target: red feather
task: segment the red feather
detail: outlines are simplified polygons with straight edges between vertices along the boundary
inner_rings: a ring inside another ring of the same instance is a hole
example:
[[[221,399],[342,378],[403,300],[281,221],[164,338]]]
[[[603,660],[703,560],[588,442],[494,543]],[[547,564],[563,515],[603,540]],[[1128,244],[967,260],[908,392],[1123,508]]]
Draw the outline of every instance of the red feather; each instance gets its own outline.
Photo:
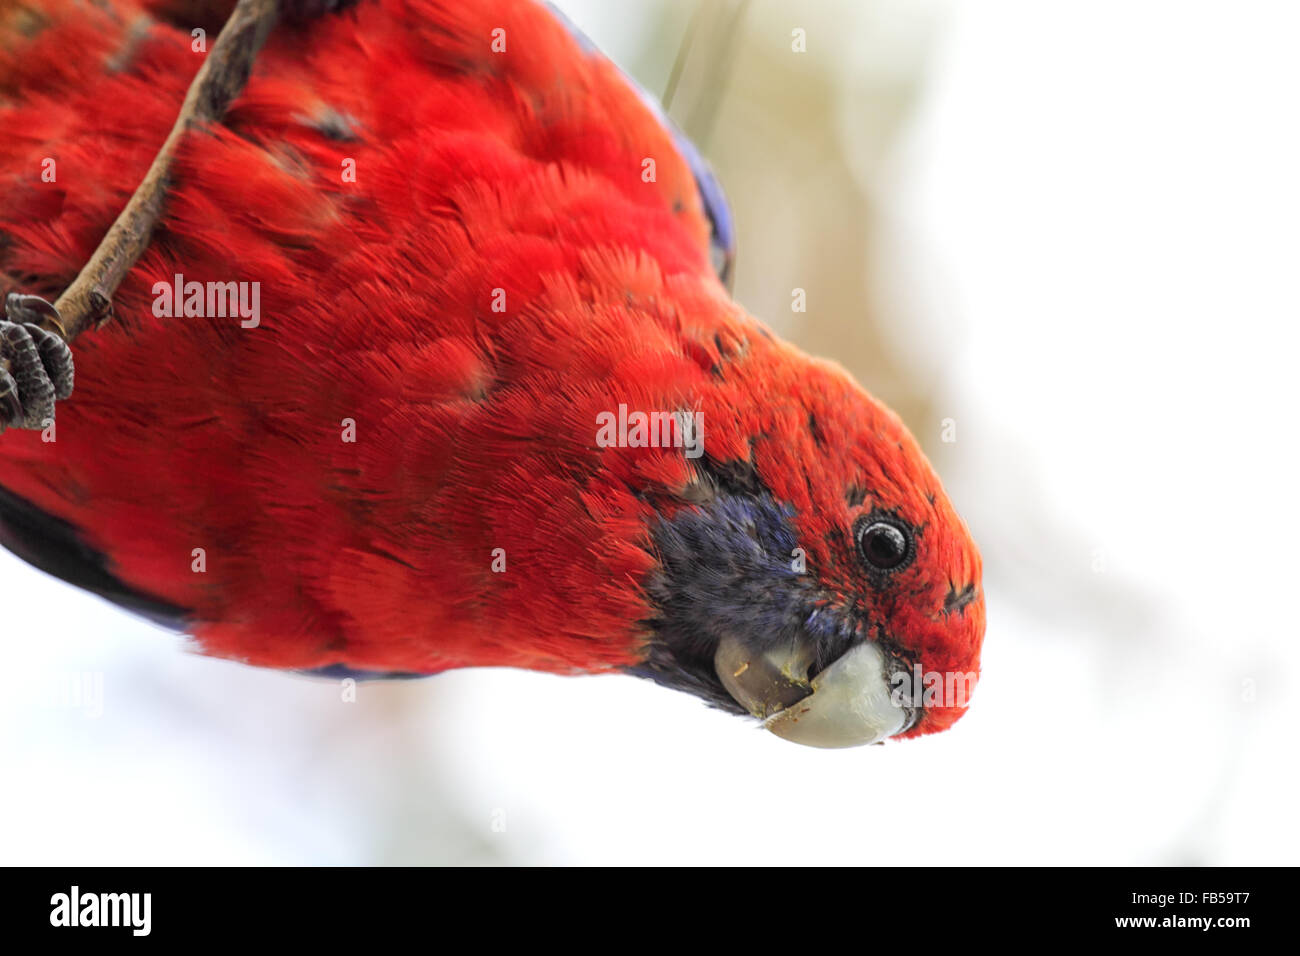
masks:
[[[622,668],[641,660],[650,610],[643,586],[656,561],[646,528],[659,511],[681,507],[695,470],[677,449],[598,448],[594,416],[623,404],[635,409],[700,409],[710,458],[751,461],[776,499],[792,504],[810,565],[834,594],[860,590],[845,529],[875,503],[930,529],[923,589],[979,582],[979,557],[916,444],[895,416],[869,398],[843,371],[778,341],[730,300],[709,266],[709,227],[688,165],[637,94],[604,59],[588,56],[546,8],[523,1],[372,0],[342,14],[275,30],[223,126],[191,135],[183,145],[161,228],[116,295],[116,321],[77,340],[78,390],[59,410],[56,442],[12,431],[3,437],[0,484],[76,527],[128,585],[190,610],[204,651],[261,665],[433,672],[463,665],[506,665],[565,672]],[[0,259],[12,287],[54,297],[75,275],[144,174],[201,60],[186,31],[159,21],[136,33],[143,12],[124,0],[106,6],[43,0],[40,28],[19,38],[10,8],[0,59],[0,229],[7,237]],[[260,282],[261,326],[244,330],[236,319],[155,317],[153,286],[179,272],[188,280]],[[983,602],[958,626],[905,607],[897,612],[928,669],[978,668]],[[41,158],[57,160],[57,183],[40,182]],[[505,549],[508,572],[492,572],[493,548]],[[867,500],[850,506],[844,488],[870,488]],[[642,181],[643,159],[655,160],[656,182]],[[505,29],[506,52],[491,50],[496,28]],[[190,568],[197,548],[207,554],[204,574]],[[355,160],[356,182],[340,176],[346,159]],[[355,421],[356,442],[341,440],[346,420]]]

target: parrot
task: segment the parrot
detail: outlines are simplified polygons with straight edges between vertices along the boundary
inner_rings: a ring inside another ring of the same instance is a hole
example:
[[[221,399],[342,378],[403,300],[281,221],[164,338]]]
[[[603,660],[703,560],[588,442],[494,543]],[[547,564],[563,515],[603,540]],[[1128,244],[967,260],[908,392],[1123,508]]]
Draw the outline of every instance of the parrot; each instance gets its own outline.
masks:
[[[747,312],[729,293],[738,237],[725,195],[708,162],[655,101],[554,8],[537,0],[308,0],[279,19],[224,117],[188,131],[177,149],[156,226],[113,297],[113,318],[66,345],[52,301],[72,281],[143,179],[232,4],[229,0],[0,0],[0,269],[7,294],[0,350],[0,543],[33,566],[189,638],[200,654],[327,679],[402,679],[476,666],[642,677],[804,745],[834,749],[938,733],[963,716],[979,672],[985,620],[981,556],[925,454],[901,420],[834,362],[806,355]]]

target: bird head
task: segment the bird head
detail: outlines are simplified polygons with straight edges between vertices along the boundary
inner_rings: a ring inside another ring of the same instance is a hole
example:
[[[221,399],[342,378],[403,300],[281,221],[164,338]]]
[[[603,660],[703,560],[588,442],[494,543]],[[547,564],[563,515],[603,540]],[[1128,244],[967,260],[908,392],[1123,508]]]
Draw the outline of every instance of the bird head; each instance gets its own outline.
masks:
[[[729,371],[728,386],[702,407],[705,453],[695,466],[696,479],[676,507],[662,511],[651,531],[657,564],[648,588],[655,610],[645,661],[636,671],[730,711],[750,714],[782,738],[817,747],[847,747],[945,730],[963,714],[978,676],[984,621],[980,556],[921,449],[895,414],[867,394],[837,365],[808,358],[787,345],[771,342],[761,382],[747,380],[742,362]]]

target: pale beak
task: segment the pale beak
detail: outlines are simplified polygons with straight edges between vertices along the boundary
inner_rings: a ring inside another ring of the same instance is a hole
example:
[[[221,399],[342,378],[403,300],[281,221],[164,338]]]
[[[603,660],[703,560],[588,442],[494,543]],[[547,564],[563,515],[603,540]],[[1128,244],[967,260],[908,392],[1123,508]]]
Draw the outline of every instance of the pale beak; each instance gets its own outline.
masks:
[[[720,641],[715,657],[715,670],[728,693],[775,734],[793,742],[821,748],[840,748],[877,743],[902,731],[909,725],[912,712],[892,695],[885,655],[875,643],[865,642],[854,646],[809,681],[810,651],[799,642],[759,654],[746,650],[739,640],[729,636]]]

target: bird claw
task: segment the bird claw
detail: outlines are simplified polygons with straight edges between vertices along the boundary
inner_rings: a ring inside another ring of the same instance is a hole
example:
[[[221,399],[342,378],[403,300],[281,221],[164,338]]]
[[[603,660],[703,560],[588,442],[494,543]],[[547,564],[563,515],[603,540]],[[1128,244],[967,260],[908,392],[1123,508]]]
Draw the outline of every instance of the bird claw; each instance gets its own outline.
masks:
[[[8,427],[42,429],[53,423],[56,401],[67,398],[73,390],[74,366],[72,354],[63,336],[63,328],[59,314],[51,303],[37,296],[10,293],[5,300],[5,318],[0,320],[0,433]]]

